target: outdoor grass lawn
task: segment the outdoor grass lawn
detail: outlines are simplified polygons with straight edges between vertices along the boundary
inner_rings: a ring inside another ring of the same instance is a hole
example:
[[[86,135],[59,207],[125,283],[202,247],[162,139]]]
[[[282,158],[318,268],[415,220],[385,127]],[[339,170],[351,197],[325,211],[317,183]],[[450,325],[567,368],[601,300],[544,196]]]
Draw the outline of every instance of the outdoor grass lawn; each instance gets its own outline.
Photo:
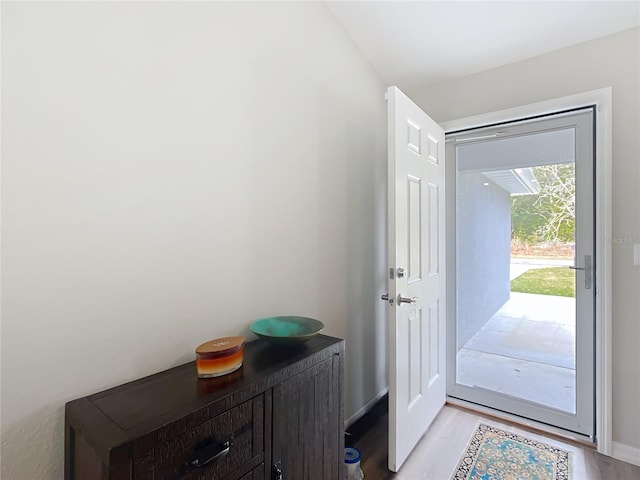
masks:
[[[575,275],[574,271],[566,267],[554,267],[556,268],[533,269],[527,271],[523,274],[516,278],[511,283],[511,291],[515,292],[558,296],[571,297],[575,297]]]

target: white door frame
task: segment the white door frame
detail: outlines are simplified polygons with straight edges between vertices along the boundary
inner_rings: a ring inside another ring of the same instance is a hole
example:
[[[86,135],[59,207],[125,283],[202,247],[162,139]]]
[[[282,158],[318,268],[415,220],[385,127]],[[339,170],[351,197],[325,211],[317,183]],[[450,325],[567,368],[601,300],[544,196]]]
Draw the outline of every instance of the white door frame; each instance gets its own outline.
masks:
[[[596,304],[595,309],[595,383],[596,405],[595,411],[596,443],[598,452],[608,456],[612,455],[612,299],[611,285],[612,273],[612,166],[612,89],[609,87],[537,103],[441,123],[446,133],[472,128],[554,113],[582,107],[595,106],[595,140],[596,144],[595,155],[596,186],[595,253]]]

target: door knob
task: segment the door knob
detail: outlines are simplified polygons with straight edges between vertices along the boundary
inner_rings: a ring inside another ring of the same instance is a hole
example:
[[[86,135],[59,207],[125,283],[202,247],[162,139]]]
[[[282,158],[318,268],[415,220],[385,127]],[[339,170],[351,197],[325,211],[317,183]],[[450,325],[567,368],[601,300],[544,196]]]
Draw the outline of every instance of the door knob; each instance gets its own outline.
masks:
[[[398,304],[406,303],[409,304],[416,304],[417,302],[417,297],[415,296],[408,298],[410,297],[405,297],[400,294],[398,296]]]

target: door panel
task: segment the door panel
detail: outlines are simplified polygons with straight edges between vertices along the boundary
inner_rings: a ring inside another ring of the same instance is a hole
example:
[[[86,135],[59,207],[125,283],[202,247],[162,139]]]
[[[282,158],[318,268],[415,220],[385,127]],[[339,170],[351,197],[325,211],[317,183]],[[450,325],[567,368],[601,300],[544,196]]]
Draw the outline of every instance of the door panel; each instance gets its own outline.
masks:
[[[389,138],[388,230],[390,273],[388,294],[389,308],[389,357],[390,373],[389,400],[389,470],[397,471],[445,403],[446,385],[444,366],[444,301],[444,277],[441,267],[444,257],[444,131],[396,87],[390,87],[387,92],[388,106]]]
[[[343,472],[344,444],[342,391],[341,356],[336,355],[273,387],[273,454],[274,464],[282,473],[284,479],[315,480],[335,479],[342,478]]]
[[[448,326],[448,395],[575,432],[590,437],[594,437],[594,370],[595,288],[584,281],[593,273],[592,266],[585,269],[584,258],[594,256],[594,178],[593,109],[585,109],[447,135],[447,162],[451,208],[447,234],[450,238],[448,308],[451,320]],[[515,199],[532,199],[526,204],[538,215],[530,217],[539,223],[535,231],[562,227],[574,241],[568,256],[548,259],[533,251],[524,259],[510,256],[511,239],[518,226],[512,224],[512,210],[518,203]],[[522,274],[550,270],[575,281],[574,294],[540,290],[533,284],[522,290],[510,283]],[[567,200],[562,205],[554,203],[554,194]],[[562,225],[552,223],[561,215],[566,219]],[[548,204],[547,211],[540,213],[540,208]],[[580,268],[571,272],[570,265]]]

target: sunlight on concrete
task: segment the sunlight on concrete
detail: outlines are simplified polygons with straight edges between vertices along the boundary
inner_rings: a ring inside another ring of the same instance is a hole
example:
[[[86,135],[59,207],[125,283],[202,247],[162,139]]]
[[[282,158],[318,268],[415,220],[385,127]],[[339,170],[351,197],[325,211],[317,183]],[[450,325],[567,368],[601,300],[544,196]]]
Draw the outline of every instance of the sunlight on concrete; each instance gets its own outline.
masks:
[[[576,412],[575,377],[575,298],[517,293],[511,292],[510,300],[459,350],[457,357],[457,382],[466,385],[480,387],[524,399],[572,413]]]

